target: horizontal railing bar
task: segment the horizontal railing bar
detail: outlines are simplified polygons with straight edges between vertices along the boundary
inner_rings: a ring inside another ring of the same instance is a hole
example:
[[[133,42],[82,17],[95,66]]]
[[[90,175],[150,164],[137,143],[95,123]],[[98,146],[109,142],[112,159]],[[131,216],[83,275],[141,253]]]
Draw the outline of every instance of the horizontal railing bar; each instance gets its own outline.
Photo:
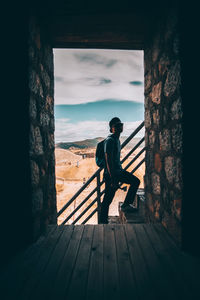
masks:
[[[121,161],[122,164],[136,149],[142,144],[145,139],[144,137],[129,151],[129,152]]]
[[[62,208],[57,214],[57,217],[59,217],[68,206],[74,201],[87,186],[93,181],[97,174],[97,173],[101,171],[103,169],[98,169],[90,178],[76,193]]]
[[[100,197],[105,193],[105,188],[102,192],[101,190]],[[84,214],[85,214],[90,207],[89,206],[85,209]],[[93,201],[93,202],[97,201],[97,196]],[[77,220],[73,221],[75,222],[76,221],[77,223]],[[73,222],[73,224],[74,224],[74,223]]]
[[[94,189],[93,189],[91,193],[77,206],[72,212],[62,223],[63,224],[64,224],[78,211],[83,205],[84,203],[85,205],[85,201],[86,203],[88,199],[97,191],[97,187]]]
[[[145,161],[145,157],[142,161],[141,160],[139,164],[138,162],[138,165],[129,173],[134,173]]]
[[[80,208],[93,194],[97,191],[97,187],[96,187],[79,205],[64,221],[60,224],[64,224],[75,214],[73,213],[77,213],[75,212],[80,209]],[[100,181],[100,186],[104,183],[104,179],[101,183]],[[101,197],[102,195],[102,191],[100,195]],[[97,200],[97,196],[95,199]],[[104,189],[103,193],[105,191]]]
[[[135,130],[122,144],[121,147],[121,149],[125,147],[134,136],[142,129],[144,125],[144,120]]]
[[[97,212],[98,208],[95,208],[93,212],[80,224],[84,224]]]
[[[97,196],[86,208],[74,221],[72,224],[74,225],[89,209],[93,206],[96,201],[97,203]]]
[[[129,166],[131,166],[132,165],[134,161],[136,161],[141,154],[146,150],[146,147],[142,148],[142,150],[128,163],[127,166],[125,166],[124,170],[127,170]]]

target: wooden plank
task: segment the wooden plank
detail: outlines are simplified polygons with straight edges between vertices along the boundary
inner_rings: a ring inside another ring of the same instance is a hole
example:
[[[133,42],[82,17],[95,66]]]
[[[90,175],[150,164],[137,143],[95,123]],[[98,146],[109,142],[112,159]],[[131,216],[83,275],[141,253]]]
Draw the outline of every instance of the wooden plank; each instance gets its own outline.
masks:
[[[174,265],[180,272],[183,283],[183,285],[187,285],[189,287],[190,293],[190,297],[191,299],[195,299],[200,298],[200,259],[183,252],[178,248],[162,224],[155,224],[155,229],[168,253],[168,254],[171,258]]]
[[[65,299],[65,295],[68,287],[74,267],[76,261],[77,255],[81,241],[83,233],[84,227],[83,225],[79,225],[75,226],[70,240],[69,245],[66,251],[61,264],[58,271],[54,282],[52,285],[51,295],[50,295],[49,299],[55,300],[56,299]]]
[[[104,298],[102,298],[106,300],[115,299],[115,300],[120,299],[119,290],[119,284],[118,269],[117,262],[116,249],[115,240],[114,229],[115,225],[105,224],[107,225],[103,225],[104,227],[104,248],[103,252],[104,262]]]
[[[165,271],[168,275],[169,280],[172,282],[174,289],[176,297],[182,299],[187,298],[185,299],[190,299],[191,293],[189,290],[188,283],[183,280],[182,276],[182,272],[180,272],[180,270],[171,258],[166,248],[162,242],[162,241],[157,233],[154,228],[155,226],[152,224],[144,224],[143,226],[150,241],[158,257],[162,264]]]
[[[57,226],[56,229],[53,234],[51,234],[48,240],[45,244],[43,248],[41,250],[41,254],[38,259],[36,263],[32,267],[30,271],[30,275],[25,283],[25,285],[20,293],[18,297],[22,300],[23,299],[28,299],[34,290],[37,284],[39,277],[38,279],[38,274],[43,273],[47,264],[60,237],[64,229],[64,226]]]
[[[64,229],[60,238],[57,243],[52,255],[44,272],[38,274],[38,284],[35,288],[31,295],[30,299],[34,300],[35,299],[49,299],[52,289],[52,285],[54,281],[59,267],[62,262],[62,260],[68,246],[74,227],[73,225],[67,225],[69,226],[64,226]]]
[[[125,299],[131,296],[132,297],[136,300],[140,298],[138,298],[138,293],[135,280],[133,271],[131,267],[130,255],[129,254],[126,237],[125,236],[124,225],[119,224],[114,226],[115,230],[115,235],[117,254],[117,261],[118,265],[119,279],[120,295],[121,299]]]
[[[148,269],[149,273],[156,288],[156,291],[160,299],[176,299],[174,293],[173,286],[171,282],[166,274],[165,270],[159,260],[145,232],[142,224],[135,224],[134,227],[135,232],[141,247],[141,252],[142,250]]]
[[[131,224],[125,224],[124,226],[125,230],[125,234],[127,241],[128,248],[131,261],[132,268],[135,275],[136,282],[138,290],[139,298],[142,299],[146,299],[159,300],[162,299],[158,297],[156,290],[156,286],[154,285],[147,269],[147,265],[143,255],[142,250],[139,243],[135,232],[133,228],[134,228],[135,225]]]
[[[57,228],[57,226],[52,226],[47,235],[40,238],[35,243],[30,246],[24,251],[20,252],[15,258],[11,260],[4,273],[5,274],[1,274],[0,285],[0,293],[6,295],[6,299],[11,299],[16,298],[18,294],[25,284],[27,280],[30,276],[32,269],[37,262],[41,254],[42,250],[48,242],[51,239]]]
[[[86,292],[88,273],[92,244],[93,239],[94,225],[85,225],[83,235],[78,253],[76,263],[73,272],[71,280],[66,296],[67,299],[84,299]]]
[[[101,225],[95,225],[94,229],[94,233],[92,246],[91,253],[90,263],[88,275],[88,279],[86,297],[87,300],[102,300],[103,298],[103,224],[99,224]]]
[[[100,217],[101,201],[101,194],[100,185],[101,187],[100,182],[100,173],[98,173],[97,176],[97,204],[98,220],[98,225],[100,222]]]

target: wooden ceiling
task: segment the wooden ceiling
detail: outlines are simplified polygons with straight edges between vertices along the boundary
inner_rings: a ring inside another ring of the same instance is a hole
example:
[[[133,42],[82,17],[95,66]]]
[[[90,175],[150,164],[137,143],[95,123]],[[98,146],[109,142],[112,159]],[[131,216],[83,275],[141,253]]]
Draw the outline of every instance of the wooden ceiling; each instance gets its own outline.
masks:
[[[75,0],[65,1],[58,0],[56,1],[48,1],[45,6],[40,4],[32,6],[31,14],[37,14],[43,27],[46,31],[49,37],[52,47],[57,48],[87,48],[122,49],[130,49],[137,50],[144,49],[145,43],[151,36],[157,25],[159,18],[166,13],[166,6],[164,10],[159,3],[161,1],[142,1],[138,3],[133,1],[127,0],[116,1],[110,0],[100,2],[88,0],[86,1]]]

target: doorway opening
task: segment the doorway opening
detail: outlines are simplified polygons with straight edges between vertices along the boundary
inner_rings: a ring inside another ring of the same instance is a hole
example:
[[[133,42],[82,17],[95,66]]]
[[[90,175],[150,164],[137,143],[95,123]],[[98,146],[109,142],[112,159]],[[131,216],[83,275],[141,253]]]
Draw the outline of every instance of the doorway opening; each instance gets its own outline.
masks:
[[[116,116],[120,118],[124,124],[124,130],[120,138],[121,145],[130,135],[144,120],[144,64],[143,51],[124,50],[84,49],[54,49],[55,107],[54,105],[55,127],[55,144],[57,211],[59,212],[85,184],[98,169],[95,160],[95,156],[96,146],[98,142],[108,136],[109,132],[108,124],[111,119]],[[95,200],[97,196],[98,190],[77,210],[77,209],[83,201],[95,188],[97,184],[95,179],[87,185],[87,186],[70,204],[58,217],[58,224],[66,223],[64,224],[81,224],[97,208],[98,204]],[[118,190],[110,207],[109,212],[109,216],[113,217],[119,215],[118,208],[119,202],[125,198],[125,194],[122,190]],[[144,126],[138,133],[121,151],[121,160],[135,146],[144,135]],[[143,163],[134,173],[141,181],[139,189],[144,189],[144,184],[143,179],[145,171],[145,164]],[[129,157],[122,165],[124,168],[139,153],[144,145],[144,141]],[[98,215],[97,211],[85,222],[88,224],[98,224]],[[140,160],[144,158],[144,151],[127,170],[131,171]],[[81,218],[80,215],[85,211],[88,206],[91,206]],[[101,180],[103,173],[101,172]]]

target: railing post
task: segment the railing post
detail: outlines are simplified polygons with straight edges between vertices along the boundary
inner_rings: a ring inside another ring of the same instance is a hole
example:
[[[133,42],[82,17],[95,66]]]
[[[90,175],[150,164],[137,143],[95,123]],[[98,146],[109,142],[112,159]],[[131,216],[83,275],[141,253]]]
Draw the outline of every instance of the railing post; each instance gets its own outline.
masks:
[[[100,172],[98,172],[96,177],[97,179],[97,209],[98,221],[98,225],[100,222],[100,216],[101,202],[101,198],[100,183]]]

